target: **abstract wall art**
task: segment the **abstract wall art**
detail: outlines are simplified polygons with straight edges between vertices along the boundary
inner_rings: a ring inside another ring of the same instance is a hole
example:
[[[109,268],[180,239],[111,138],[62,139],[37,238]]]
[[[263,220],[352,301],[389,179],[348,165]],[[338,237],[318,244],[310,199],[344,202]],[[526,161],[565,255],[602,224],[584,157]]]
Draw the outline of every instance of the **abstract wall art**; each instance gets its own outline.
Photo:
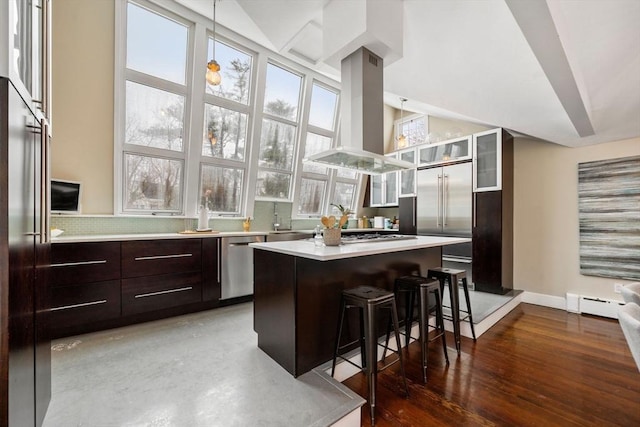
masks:
[[[580,243],[580,272],[585,275],[635,280],[640,279],[640,156],[635,156],[608,160],[580,163],[578,167],[578,188]]]

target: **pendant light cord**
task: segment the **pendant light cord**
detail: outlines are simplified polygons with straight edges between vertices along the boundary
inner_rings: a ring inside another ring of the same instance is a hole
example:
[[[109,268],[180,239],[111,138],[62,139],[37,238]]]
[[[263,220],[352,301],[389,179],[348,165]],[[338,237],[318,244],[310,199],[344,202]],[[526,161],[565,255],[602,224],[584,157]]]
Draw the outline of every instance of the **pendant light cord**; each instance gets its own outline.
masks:
[[[216,34],[216,0],[213,0],[213,58],[215,61],[215,52]]]

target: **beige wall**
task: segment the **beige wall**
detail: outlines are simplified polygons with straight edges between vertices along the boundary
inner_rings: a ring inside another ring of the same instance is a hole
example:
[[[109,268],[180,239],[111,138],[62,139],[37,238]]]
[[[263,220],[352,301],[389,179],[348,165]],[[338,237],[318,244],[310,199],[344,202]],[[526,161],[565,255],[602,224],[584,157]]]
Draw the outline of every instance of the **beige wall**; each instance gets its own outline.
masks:
[[[484,126],[468,122],[429,116],[428,121],[429,131],[430,135],[434,133],[440,136],[441,140],[443,141],[461,136],[465,136],[491,129],[491,127]]]
[[[114,67],[114,0],[64,0],[53,1],[52,20],[52,114],[53,130],[51,163],[53,178],[74,180],[83,182],[82,214],[113,214],[113,146],[114,130],[113,115],[114,85],[113,81]]]
[[[577,163],[636,155],[640,155],[640,138],[579,148],[568,148],[553,144],[517,137],[515,145],[514,258],[514,288],[542,294],[564,297],[567,292],[604,298],[621,299],[619,294],[613,293],[613,283],[629,283],[618,279],[584,276],[579,273],[579,240],[577,180]]]

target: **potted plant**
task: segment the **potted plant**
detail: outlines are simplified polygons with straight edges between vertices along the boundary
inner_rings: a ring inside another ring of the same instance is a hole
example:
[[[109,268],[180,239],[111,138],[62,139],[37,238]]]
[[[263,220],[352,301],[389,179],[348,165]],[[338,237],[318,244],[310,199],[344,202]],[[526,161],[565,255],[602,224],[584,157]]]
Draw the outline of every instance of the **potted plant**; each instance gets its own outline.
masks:
[[[332,202],[331,206],[333,206],[338,209],[341,214],[340,222],[341,228],[345,229],[348,228],[348,218],[353,212],[351,209],[340,204],[333,204]]]

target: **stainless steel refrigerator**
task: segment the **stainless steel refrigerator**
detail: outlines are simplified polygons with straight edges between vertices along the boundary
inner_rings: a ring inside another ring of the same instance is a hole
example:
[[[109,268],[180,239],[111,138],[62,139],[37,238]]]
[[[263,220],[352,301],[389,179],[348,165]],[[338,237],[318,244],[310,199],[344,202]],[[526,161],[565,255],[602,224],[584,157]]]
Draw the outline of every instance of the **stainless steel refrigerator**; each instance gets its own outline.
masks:
[[[418,235],[433,235],[463,237],[472,237],[472,162],[467,162],[447,166],[418,170],[417,175],[416,221],[416,230]],[[443,246],[443,266],[453,268],[466,270],[468,282],[472,284],[472,250],[471,243]]]

